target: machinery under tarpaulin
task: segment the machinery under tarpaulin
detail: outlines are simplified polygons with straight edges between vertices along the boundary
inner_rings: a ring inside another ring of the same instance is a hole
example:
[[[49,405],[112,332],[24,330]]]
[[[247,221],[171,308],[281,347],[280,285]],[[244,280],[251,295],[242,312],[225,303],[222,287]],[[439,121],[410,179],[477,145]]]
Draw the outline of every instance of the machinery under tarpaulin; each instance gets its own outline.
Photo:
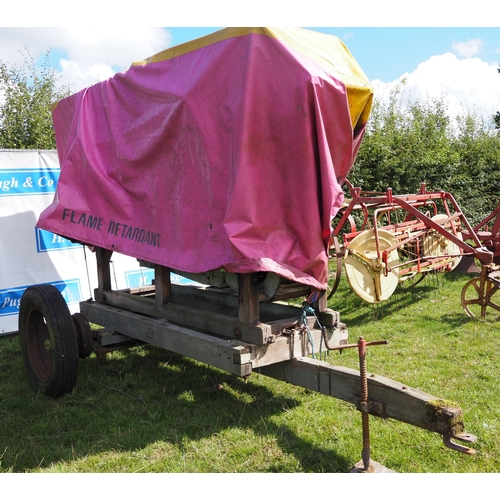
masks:
[[[302,29],[266,28],[229,28],[164,51],[106,80],[59,101],[52,110],[61,172],[53,203],[39,216],[38,227],[69,238],[184,272],[199,273],[222,268],[232,273],[273,272],[281,277],[319,289],[327,289],[328,245],[332,220],[344,200],[341,187],[353,164],[368,120],[373,94],[370,83],[345,46],[335,37]]]

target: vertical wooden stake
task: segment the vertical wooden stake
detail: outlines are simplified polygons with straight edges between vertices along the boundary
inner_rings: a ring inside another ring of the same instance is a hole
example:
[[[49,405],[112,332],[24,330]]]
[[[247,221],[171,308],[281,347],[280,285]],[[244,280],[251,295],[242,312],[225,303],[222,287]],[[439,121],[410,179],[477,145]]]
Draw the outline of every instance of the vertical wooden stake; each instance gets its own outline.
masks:
[[[99,247],[95,247],[95,251],[97,262],[98,284],[98,288],[101,290],[111,290],[110,260],[113,252],[110,250]]]
[[[313,307],[317,313],[321,312],[327,309],[327,295],[325,290],[321,291],[317,300],[313,303]]]
[[[238,274],[238,297],[239,301],[238,306],[238,320],[243,323],[254,325],[260,322],[259,315],[259,305],[258,282],[257,273],[250,273],[248,274]]]
[[[157,308],[160,308],[167,303],[171,302],[171,287],[170,272],[170,268],[159,265],[155,265],[155,297]]]

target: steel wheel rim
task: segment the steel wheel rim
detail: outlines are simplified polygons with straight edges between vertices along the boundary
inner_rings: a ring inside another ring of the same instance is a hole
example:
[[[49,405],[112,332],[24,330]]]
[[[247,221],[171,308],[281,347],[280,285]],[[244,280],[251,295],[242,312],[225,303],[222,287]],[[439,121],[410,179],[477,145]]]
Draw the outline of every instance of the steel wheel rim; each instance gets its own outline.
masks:
[[[498,287],[486,280],[482,286],[481,282],[481,278],[474,278],[466,283],[462,291],[461,298],[462,306],[467,315],[472,318],[479,318],[486,319],[488,307],[492,309],[498,313],[500,313],[500,305],[495,304],[492,299],[498,290]],[[474,291],[474,298],[467,298],[467,291]],[[479,315],[475,312],[475,308],[480,311]],[[500,316],[496,315],[495,319],[498,320]]]

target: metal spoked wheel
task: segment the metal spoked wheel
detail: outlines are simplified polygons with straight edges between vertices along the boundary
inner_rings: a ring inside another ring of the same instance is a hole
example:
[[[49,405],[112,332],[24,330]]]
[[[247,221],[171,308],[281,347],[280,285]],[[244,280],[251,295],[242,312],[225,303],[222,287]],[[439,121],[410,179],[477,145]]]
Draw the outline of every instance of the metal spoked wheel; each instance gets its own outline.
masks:
[[[421,247],[421,238],[419,238],[399,247],[398,248],[398,256],[401,266],[399,273],[399,286],[404,289],[413,287],[422,281],[426,277],[427,272],[418,269],[417,262],[421,256],[419,250]],[[411,233],[408,233],[409,238]]]
[[[443,260],[437,259],[431,267],[435,267],[439,271],[445,271],[450,272],[456,268],[460,262],[462,258],[460,255],[461,251],[457,244],[448,239],[436,231],[430,231],[422,236],[422,251],[424,256],[431,257],[444,257],[444,266],[443,264]],[[432,220],[438,222],[447,218],[446,214],[438,214],[432,217]],[[457,237],[462,240],[462,235],[458,231]],[[448,255],[453,257],[446,258]]]
[[[474,318],[479,319],[479,318],[492,321],[498,321],[500,318],[500,294],[496,295],[499,289],[497,285],[487,279],[488,278],[474,278],[466,283],[462,290],[461,299],[462,307],[468,316]]]
[[[409,275],[405,275],[404,277],[400,277],[399,286],[406,289],[406,288],[410,288],[418,284],[424,280],[427,274],[428,273],[416,273],[416,272]]]
[[[45,395],[55,398],[59,397],[71,391],[76,386],[78,363],[78,342],[72,317],[61,293],[53,285],[36,285],[26,289],[21,300],[19,315],[19,336],[21,349],[28,376],[33,385]]]
[[[350,242],[344,261],[346,275],[351,289],[364,301],[372,304],[387,300],[396,289],[399,279],[397,268],[399,262],[397,248],[397,239],[390,231],[379,229],[376,237],[374,229],[370,229],[362,232]],[[385,265],[379,258],[377,250],[377,242],[380,252],[393,248],[387,258],[388,270]]]

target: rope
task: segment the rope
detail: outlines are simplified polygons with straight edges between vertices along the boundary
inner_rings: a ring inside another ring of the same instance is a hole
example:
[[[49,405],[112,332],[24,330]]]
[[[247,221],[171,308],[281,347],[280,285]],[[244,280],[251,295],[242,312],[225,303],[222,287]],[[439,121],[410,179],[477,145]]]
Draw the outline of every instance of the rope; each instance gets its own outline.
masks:
[[[90,301],[92,298],[92,290],[91,286],[89,270],[86,251],[86,246],[84,245],[82,245],[84,255],[84,259],[86,268],[87,279],[89,288]]]
[[[309,303],[310,302],[305,301],[302,305],[301,319],[299,324],[303,326],[307,332],[309,342],[311,346],[311,353],[314,360],[315,358],[315,351],[314,340],[311,332],[308,326],[307,321],[307,313],[314,315],[320,329],[322,332],[322,326],[314,310]],[[319,352],[321,361],[323,342],[323,337],[321,334],[320,353]]]

